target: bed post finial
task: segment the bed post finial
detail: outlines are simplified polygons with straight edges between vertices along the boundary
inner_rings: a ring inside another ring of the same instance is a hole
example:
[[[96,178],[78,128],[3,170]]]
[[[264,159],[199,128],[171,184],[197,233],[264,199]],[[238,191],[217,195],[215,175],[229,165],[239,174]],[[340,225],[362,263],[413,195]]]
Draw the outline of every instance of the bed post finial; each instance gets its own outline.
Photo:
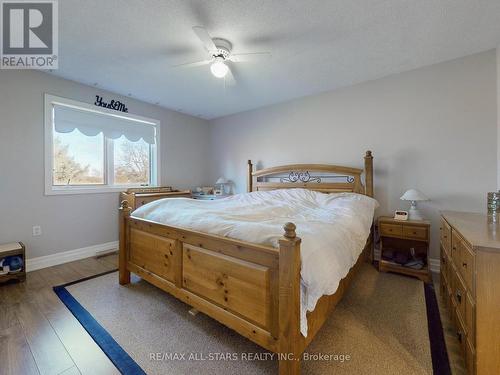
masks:
[[[252,161],[250,160],[248,160],[248,167],[247,186],[247,192],[252,192],[253,190],[253,178],[252,174],[253,172],[253,168]]]
[[[373,182],[373,160],[372,151],[368,150],[365,155],[364,159],[365,163],[365,194],[371,197],[375,196],[374,195]]]
[[[279,330],[278,334],[279,344],[279,351],[283,356],[279,361],[279,375],[295,375],[300,374],[301,341],[300,324],[300,282],[301,262],[300,249],[301,239],[295,235],[296,225],[288,221],[283,227],[285,232],[284,237],[279,240],[279,267],[278,271],[279,287],[278,313],[279,317],[278,321]]]
[[[127,252],[127,235],[128,229],[127,219],[130,215],[132,208],[129,204],[128,200],[124,199],[120,201],[119,214],[119,284],[124,285],[130,283],[130,272],[127,268],[128,255]]]
[[[291,239],[292,239],[296,238],[296,234],[295,229],[296,229],[296,225],[290,222],[287,222],[283,227],[285,231],[284,237]]]

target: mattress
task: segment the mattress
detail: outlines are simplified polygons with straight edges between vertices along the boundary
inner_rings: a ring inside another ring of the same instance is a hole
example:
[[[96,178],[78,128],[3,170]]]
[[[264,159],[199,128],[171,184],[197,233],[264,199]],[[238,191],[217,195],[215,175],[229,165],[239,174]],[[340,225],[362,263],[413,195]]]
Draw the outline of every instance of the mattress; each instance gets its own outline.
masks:
[[[336,292],[340,282],[355,264],[365,245],[373,221],[374,211],[378,206],[377,200],[364,195],[353,193],[338,193],[326,194],[304,189],[282,189],[278,190],[238,194],[220,200],[208,201],[183,198],[156,200],[139,208],[132,213],[133,217],[141,218],[173,226],[199,231],[278,248],[280,239],[283,235],[283,225],[287,222],[292,222],[297,226],[296,233],[302,239],[301,248],[301,333],[307,337],[307,311],[313,311],[318,300],[324,295],[330,295]]]

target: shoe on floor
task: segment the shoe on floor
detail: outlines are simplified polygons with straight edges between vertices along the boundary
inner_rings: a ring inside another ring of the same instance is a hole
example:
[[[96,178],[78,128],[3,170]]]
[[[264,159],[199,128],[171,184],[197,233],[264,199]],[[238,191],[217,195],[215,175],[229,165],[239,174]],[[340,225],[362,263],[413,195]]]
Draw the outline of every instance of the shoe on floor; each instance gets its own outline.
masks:
[[[0,260],[0,275],[4,275],[9,273],[10,272],[10,268],[6,261],[6,258],[4,258]]]
[[[23,267],[23,261],[21,257],[17,256],[10,256],[5,258],[4,264],[8,267],[9,267],[9,273],[16,273],[21,271]]]

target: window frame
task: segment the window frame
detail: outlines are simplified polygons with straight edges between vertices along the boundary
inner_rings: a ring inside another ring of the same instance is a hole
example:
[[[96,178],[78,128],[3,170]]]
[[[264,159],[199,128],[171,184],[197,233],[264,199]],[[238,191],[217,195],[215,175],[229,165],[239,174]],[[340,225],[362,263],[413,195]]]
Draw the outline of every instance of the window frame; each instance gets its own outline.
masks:
[[[135,121],[149,124],[155,126],[156,139],[156,143],[150,147],[150,151],[151,165],[150,170],[151,180],[149,186],[158,186],[161,180],[160,175],[161,168],[160,157],[160,121],[158,120],[128,113],[119,112],[109,109],[95,106],[87,103],[61,97],[45,93],[44,96],[44,165],[45,187],[45,195],[58,195],[120,192],[132,187],[139,187],[144,186],[139,184],[111,185],[108,183],[114,180],[114,174],[113,155],[109,155],[111,140],[105,137],[103,150],[104,154],[104,184],[82,185],[53,185],[53,137],[54,139],[53,108],[54,105],[59,105],[120,118],[124,118]]]

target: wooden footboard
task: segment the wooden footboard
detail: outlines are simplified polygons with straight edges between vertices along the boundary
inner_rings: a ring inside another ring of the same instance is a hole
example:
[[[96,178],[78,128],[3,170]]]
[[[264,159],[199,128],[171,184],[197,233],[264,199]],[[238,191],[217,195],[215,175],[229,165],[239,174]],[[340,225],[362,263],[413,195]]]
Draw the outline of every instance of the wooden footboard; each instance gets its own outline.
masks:
[[[285,223],[283,236],[279,242],[279,248],[269,247],[205,233],[169,226],[129,216],[132,209],[127,199],[121,201],[119,222],[120,236],[119,267],[119,282],[123,285],[129,283],[131,271],[149,282],[213,318],[268,350],[279,354],[279,371],[281,375],[300,374],[300,357],[307,346],[314,337],[344,293],[363,259],[371,253],[372,242],[370,237],[358,263],[341,282],[337,292],[330,296],[322,296],[313,312],[308,313],[308,337],[303,337],[300,332],[300,251],[301,239],[296,236],[294,223]],[[265,190],[288,187],[298,181],[297,187],[326,192],[351,191],[373,196],[372,154],[368,151],[365,157],[366,188],[361,184],[361,169],[322,165],[291,165],[254,172],[249,161],[249,190]],[[323,183],[320,177],[312,177],[308,170],[346,174],[346,183]],[[292,168],[299,170],[281,178],[286,184],[257,180],[261,178],[268,179],[274,174],[286,171]]]
[[[280,374],[299,374],[301,355],[342,295],[351,277],[344,279],[337,293],[331,296],[325,296],[319,301],[317,310],[309,314],[309,335],[305,339],[300,332],[300,238],[296,237],[294,224],[288,222],[284,227],[285,233],[279,244],[279,249],[179,228],[171,227],[130,216],[131,209],[127,201],[123,201],[120,208],[119,282],[123,285],[129,283],[131,272],[222,323],[261,346],[280,355]]]

